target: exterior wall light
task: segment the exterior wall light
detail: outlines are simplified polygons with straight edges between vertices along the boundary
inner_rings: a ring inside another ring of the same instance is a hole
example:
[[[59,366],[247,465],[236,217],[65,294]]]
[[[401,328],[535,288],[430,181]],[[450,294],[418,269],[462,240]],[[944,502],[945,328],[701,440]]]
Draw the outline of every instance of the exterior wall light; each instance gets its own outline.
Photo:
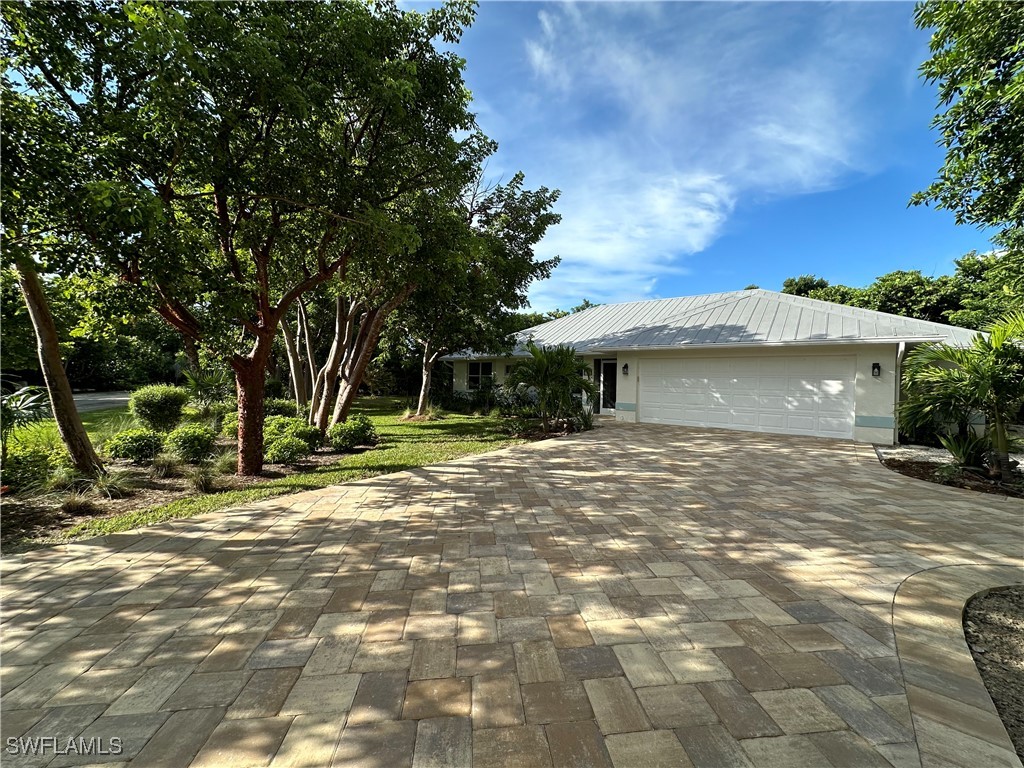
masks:
[[[629,368],[628,363],[624,363],[622,366],[622,373],[624,376],[628,376]]]
[[[881,377],[881,367],[880,363],[876,362],[872,364],[871,372],[873,377]]]

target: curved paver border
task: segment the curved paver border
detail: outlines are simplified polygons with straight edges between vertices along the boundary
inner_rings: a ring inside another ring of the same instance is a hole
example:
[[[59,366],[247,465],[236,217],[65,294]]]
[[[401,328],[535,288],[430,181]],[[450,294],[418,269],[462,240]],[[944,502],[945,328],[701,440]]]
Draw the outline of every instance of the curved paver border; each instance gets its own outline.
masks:
[[[893,604],[893,625],[898,653],[923,766],[960,766],[974,768],[979,765],[1021,767],[1021,763],[977,669],[963,632],[962,617],[965,605],[973,597],[1000,587],[1024,583],[1024,569],[1010,566],[980,565],[948,565],[920,571],[905,579],[897,589]]]

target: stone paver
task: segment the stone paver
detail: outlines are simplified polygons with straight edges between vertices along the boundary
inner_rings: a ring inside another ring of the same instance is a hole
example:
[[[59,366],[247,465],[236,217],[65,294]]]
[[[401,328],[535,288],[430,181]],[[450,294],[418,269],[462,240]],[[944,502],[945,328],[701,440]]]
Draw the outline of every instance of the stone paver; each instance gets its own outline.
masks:
[[[3,737],[123,738],[132,765],[406,766],[841,765],[1019,765],[957,633],[962,606],[972,593],[1022,578],[1020,504],[908,479],[880,467],[869,446],[801,438],[605,423],[592,432],[263,502],[254,506],[0,559],[3,669],[0,727]],[[4,756],[12,765],[53,766],[98,762],[93,755]]]

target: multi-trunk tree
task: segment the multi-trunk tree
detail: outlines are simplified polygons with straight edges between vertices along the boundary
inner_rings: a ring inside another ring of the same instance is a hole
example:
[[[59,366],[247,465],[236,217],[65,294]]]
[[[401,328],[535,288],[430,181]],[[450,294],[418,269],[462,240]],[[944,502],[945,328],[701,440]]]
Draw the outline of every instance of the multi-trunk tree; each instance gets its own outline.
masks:
[[[87,140],[79,150],[86,177],[67,192],[77,227],[102,265],[148,293],[161,316],[191,342],[227,360],[235,373],[239,411],[239,474],[257,474],[262,468],[263,389],[268,362],[279,323],[304,294],[373,262],[412,252],[420,243],[416,227],[394,213],[421,192],[461,188],[476,158],[456,136],[474,127],[460,59],[435,43],[454,44],[472,18],[472,5],[456,1],[425,13],[403,12],[390,2],[353,2],[223,3],[20,6],[9,17],[14,65],[33,103],[63,119]]]

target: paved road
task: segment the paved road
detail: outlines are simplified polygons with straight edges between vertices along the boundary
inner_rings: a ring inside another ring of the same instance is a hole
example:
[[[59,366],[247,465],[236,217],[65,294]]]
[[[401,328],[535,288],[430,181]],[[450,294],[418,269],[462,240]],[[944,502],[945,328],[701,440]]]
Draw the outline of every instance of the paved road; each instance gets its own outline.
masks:
[[[116,391],[114,392],[101,392],[79,393],[74,395],[74,400],[79,412],[88,412],[112,408],[127,405],[130,393],[126,391]]]

